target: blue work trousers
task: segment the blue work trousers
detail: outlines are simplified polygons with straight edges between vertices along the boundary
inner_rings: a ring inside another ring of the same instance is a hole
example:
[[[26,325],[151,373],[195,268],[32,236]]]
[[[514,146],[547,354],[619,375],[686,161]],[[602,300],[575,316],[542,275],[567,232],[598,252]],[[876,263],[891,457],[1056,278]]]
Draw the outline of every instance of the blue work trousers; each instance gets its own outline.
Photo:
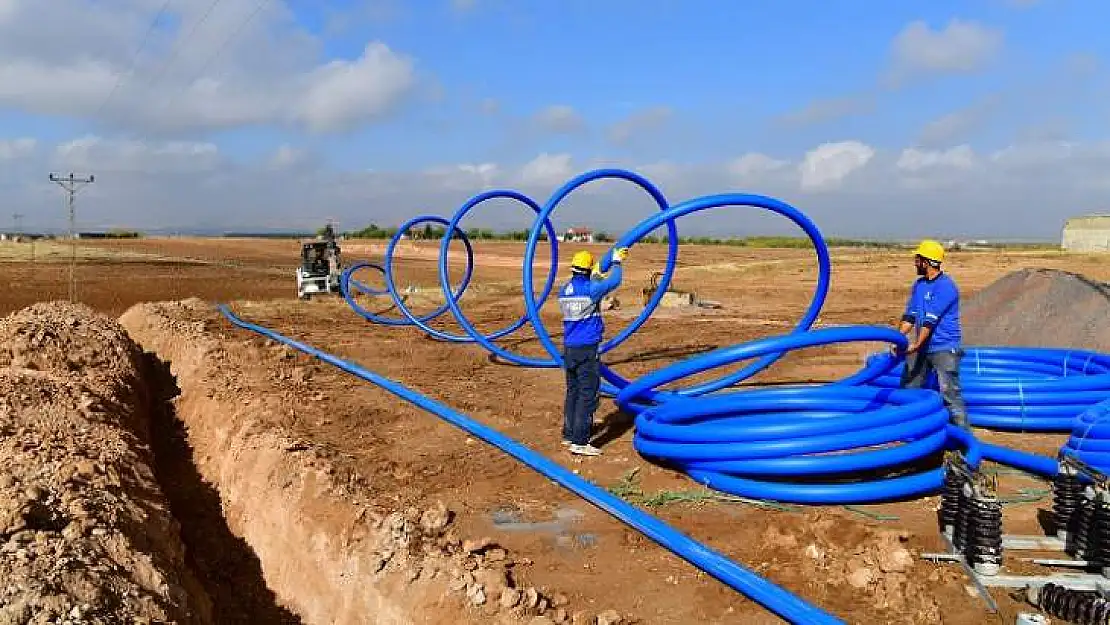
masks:
[[[915,353],[907,356],[901,380],[902,388],[926,388],[931,373],[935,373],[937,386],[950,415],[952,423],[967,429],[969,424],[965,402],[962,396],[959,372],[959,366],[964,353],[963,349],[955,348],[926,353]]]
[[[576,445],[587,445],[590,441],[594,414],[598,406],[600,379],[599,344],[584,346],[572,346],[564,348],[563,356],[566,375],[566,394],[564,410],[563,438]]]

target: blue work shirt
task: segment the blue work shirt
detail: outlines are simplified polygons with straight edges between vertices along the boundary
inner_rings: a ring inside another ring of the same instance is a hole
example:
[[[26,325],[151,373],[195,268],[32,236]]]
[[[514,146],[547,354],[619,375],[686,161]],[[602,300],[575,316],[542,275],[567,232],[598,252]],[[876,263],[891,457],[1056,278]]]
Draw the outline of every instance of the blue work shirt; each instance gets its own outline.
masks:
[[[563,317],[564,335],[563,341],[564,347],[581,347],[599,344],[602,340],[604,328],[600,307],[603,298],[619,286],[622,276],[621,266],[614,263],[608,277],[601,279],[593,279],[587,275],[575,275],[561,288],[558,300]]]
[[[929,327],[932,332],[925,349],[926,353],[932,353],[960,348],[962,340],[959,312],[959,292],[956,283],[944,272],[931,280],[923,277],[917,279],[912,288],[906,307],[903,320],[913,324],[919,333],[922,327]]]

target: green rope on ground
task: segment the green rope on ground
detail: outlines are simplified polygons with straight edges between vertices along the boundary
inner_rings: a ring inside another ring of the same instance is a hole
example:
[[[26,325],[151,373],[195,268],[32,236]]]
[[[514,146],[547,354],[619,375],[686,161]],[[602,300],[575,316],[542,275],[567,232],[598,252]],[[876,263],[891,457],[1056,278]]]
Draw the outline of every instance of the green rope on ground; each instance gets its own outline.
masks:
[[[1042,500],[1053,492],[1049,489],[1032,489],[1024,488],[1018,490],[1018,494],[1011,496],[1001,496],[997,499],[1004,505],[1013,504],[1034,503]]]
[[[722,494],[705,488],[697,490],[664,490],[651,494],[645,494],[639,484],[638,475],[640,468],[636,467],[625,473],[611,486],[607,488],[609,492],[629,502],[649,507],[657,507],[678,503],[697,503],[707,501],[748,505],[781,511],[796,512],[798,507],[767,501]]]
[[[1041,482],[1049,482],[1046,478],[1038,475],[1010,467],[994,466],[979,469],[980,474],[995,476],[1001,476],[1005,475],[1022,477]]]
[[[868,510],[851,505],[844,505],[842,509],[879,521],[891,521],[900,520],[900,517],[896,515],[886,513],[882,513]]]

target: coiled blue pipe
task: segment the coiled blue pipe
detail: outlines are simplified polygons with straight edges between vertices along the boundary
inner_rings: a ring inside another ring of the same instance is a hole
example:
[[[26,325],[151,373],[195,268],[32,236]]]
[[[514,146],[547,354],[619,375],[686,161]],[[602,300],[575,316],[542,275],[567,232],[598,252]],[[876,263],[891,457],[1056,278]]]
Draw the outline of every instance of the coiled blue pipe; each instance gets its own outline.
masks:
[[[287,345],[367,381],[420,408],[436,415],[455,426],[501,450],[643,534],[687,561],[792,623],[820,625],[842,623],[839,619],[792,594],[617,497],[583,479],[546,457],[450,408],[398,383],[355,364],[264,327],[239,318],[225,305],[219,305],[220,312],[235,325]]]
[[[671,463],[708,486],[737,495],[799,503],[859,503],[904,498],[935,491],[943,481],[943,469],[936,462],[931,470],[893,478],[842,483],[844,475],[891,468],[912,464],[958,442],[948,434],[948,415],[937,393],[923,390],[893,390],[843,385],[802,386],[735,391],[694,398],[654,390],[695,374],[773,353],[849,341],[884,341],[904,346],[905,338],[892,328],[839,327],[773,337],[721,349],[663,368],[640,378],[617,393],[617,404],[636,415],[635,447],[642,455]],[[819,476],[838,479],[830,483],[798,483]],[[977,466],[979,449],[972,443],[968,461]]]
[[[961,383],[971,425],[1002,430],[1046,432],[1072,432],[1078,416],[1090,407],[1110,398],[1110,355],[1082,350],[1018,347],[976,347],[967,349],[960,366]],[[870,357],[869,362],[886,363],[887,371],[869,383],[881,388],[897,388],[904,364],[893,361],[890,356],[881,354]],[[929,388],[937,389],[935,375],[929,382]]]
[[[641,454],[673,465],[704,484],[735,495],[797,503],[863,503],[910,497],[938,490],[944,478],[935,454],[946,448],[963,447],[974,465],[983,455],[1046,471],[1056,461],[995,446],[987,446],[948,427],[946,412],[936,392],[901,390],[888,382],[901,360],[887,356],[869,360],[858,373],[834,385],[721,392],[759,373],[788,351],[848,341],[876,341],[904,347],[906,339],[892,328],[856,327],[809,331],[821,310],[829,287],[831,264],[828,249],[817,227],[799,210],[779,200],[759,195],[731,193],[699,197],[671,206],[658,188],[637,173],[616,169],[600,169],[581,174],[558,188],[542,207],[516,191],[492,190],[469,199],[449,220],[425,214],[404,224],[389,242],[384,267],[387,290],[404,318],[390,323],[416,326],[440,340],[478,343],[507,362],[534,367],[561,367],[561,353],[540,318],[540,309],[551,293],[558,257],[551,215],[570,193],[596,180],[615,179],[633,183],[650,195],[660,209],[622,235],[613,247],[631,247],[662,225],[668,229],[668,256],[658,288],[639,316],[601,346],[602,354],[620,345],[644,325],[659,304],[677,264],[677,219],[696,212],[730,206],[746,206],[772,211],[795,222],[811,240],[818,259],[818,277],[812,301],[792,333],[719,350],[675,364],[631,382],[603,364],[604,392],[637,417],[634,444]],[[492,198],[510,198],[524,204],[537,213],[521,263],[526,316],[504,329],[483,335],[464,314],[458,302],[473,269],[473,252],[459,224],[476,206]],[[410,226],[429,222],[445,225],[447,234],[440,243],[439,278],[446,305],[419,318],[403,306],[392,276],[393,251]],[[495,343],[521,327],[527,319],[550,357],[538,358],[519,355]],[[535,296],[533,265],[541,234],[546,231],[552,262],[539,298]],[[467,265],[460,285],[452,289],[447,256],[453,238],[460,238],[466,247]],[[736,371],[696,385],[661,392],[656,389],[694,375],[739,362],[749,362]],[[466,335],[449,334],[429,324],[449,309]],[[352,268],[343,276],[344,294],[351,301]],[[873,478],[874,472],[899,470],[905,475],[889,479]],[[611,251],[600,260],[601,272],[610,269]],[[376,321],[355,304],[351,305],[362,316]]]

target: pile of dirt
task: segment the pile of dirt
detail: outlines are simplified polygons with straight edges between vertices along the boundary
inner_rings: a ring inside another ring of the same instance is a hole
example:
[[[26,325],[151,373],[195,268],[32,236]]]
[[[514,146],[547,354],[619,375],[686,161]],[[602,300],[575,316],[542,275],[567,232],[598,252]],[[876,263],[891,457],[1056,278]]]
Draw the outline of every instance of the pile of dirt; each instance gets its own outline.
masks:
[[[1026,269],[1011,273],[989,285],[966,302],[961,311],[965,341],[971,345],[1005,345],[1086,349],[1106,352],[1110,349],[1110,286],[1074,273],[1048,269]]]
[[[921,571],[913,545],[914,536],[911,532],[860,526],[846,526],[841,519],[828,513],[816,512],[808,516],[804,523],[781,523],[767,527],[760,538],[770,556],[797,563],[800,556],[803,563],[794,572],[819,586],[831,596],[852,597],[866,605],[868,613],[882,615],[875,622],[896,623],[940,623],[942,611],[934,591],[935,586],[954,584],[961,574],[956,568]],[[772,570],[778,567],[778,562],[774,560],[763,565]]]
[[[0,623],[89,623],[212,622],[212,604],[188,569],[178,527],[156,479],[147,418],[147,393],[141,352],[117,323],[83,306],[64,303],[40,303],[0,320],[0,554]]]

